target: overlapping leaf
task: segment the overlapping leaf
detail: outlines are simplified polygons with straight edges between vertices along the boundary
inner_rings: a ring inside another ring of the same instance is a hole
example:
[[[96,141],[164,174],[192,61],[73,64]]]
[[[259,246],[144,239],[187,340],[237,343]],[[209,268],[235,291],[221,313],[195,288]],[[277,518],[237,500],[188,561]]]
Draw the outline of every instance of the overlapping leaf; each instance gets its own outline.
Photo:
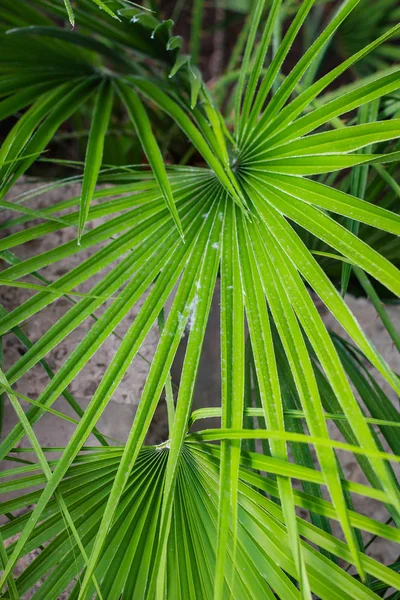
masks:
[[[27,432],[41,463],[6,470],[4,491],[27,490],[21,497],[4,501],[0,507],[6,516],[32,503],[34,508],[1,527],[3,540],[15,535],[19,538],[0,553],[4,568],[0,584],[21,595],[46,576],[35,598],[56,598],[75,580],[70,598],[91,598],[96,592],[104,598],[278,598],[374,599],[377,589],[400,588],[399,573],[366,556],[359,530],[399,543],[400,489],[390,462],[399,463],[398,411],[364,365],[367,360],[399,395],[400,381],[367,338],[323,267],[322,257],[347,261],[374,298],[365,273],[399,297],[400,273],[391,260],[400,230],[400,219],[392,208],[397,198],[395,174],[400,121],[382,112],[379,120],[349,126],[337,118],[400,89],[398,68],[359,82],[342,94],[318,102],[318,96],[350,67],[399,32],[396,26],[303,90],[300,81],[307,72],[315,73],[322,52],[360,0],[347,0],[277,88],[275,81],[295,38],[314,1],[303,1],[265,73],[262,69],[281,2],[271,2],[258,47],[253,47],[265,6],[258,1],[236,90],[235,132],[230,132],[204,83],[191,84],[176,67],[189,61],[157,57],[177,72],[169,82],[156,68],[152,77],[132,64],[127,48],[146,53],[148,39],[129,40],[129,23],[96,15],[90,29],[110,42],[58,33],[38,16],[35,31],[19,31],[45,56],[46,45],[54,41],[59,66],[45,82],[21,65],[17,77],[9,77],[10,65],[0,60],[1,115],[26,110],[0,148],[3,196],[45,148],[65,120],[96,96],[81,195],[46,209],[31,208],[26,197],[14,199],[17,215],[7,225],[18,228],[0,242],[3,284],[27,286],[34,294],[11,312],[0,314],[0,335],[10,334],[26,340],[27,350],[6,373],[2,391],[9,393],[22,421],[0,443],[0,456],[9,460],[24,457],[16,446]],[[75,432],[57,460],[47,461],[36,442],[34,424],[48,410],[63,419],[51,406],[62,393],[71,402],[67,387],[143,296],[144,302],[126,333],[85,411],[80,410]],[[84,447],[90,432],[106,442],[96,425],[170,296],[171,302],[127,442],[123,447]],[[114,187],[95,192],[113,90],[93,61],[93,52],[120,66],[117,86],[151,168],[113,172]],[[207,410],[203,417],[220,416],[222,426],[188,435],[201,350],[218,273],[221,293],[221,408]],[[205,165],[201,168],[166,167],[146,110],[140,97],[177,124]],[[143,445],[185,329],[189,336],[169,439],[154,449]],[[369,163],[376,165],[391,160],[384,179],[373,180],[363,199],[356,197],[356,187],[312,177]],[[72,303],[68,311],[32,345],[19,327],[63,295]],[[51,378],[23,416],[13,385],[41,361]],[[24,259],[18,258],[18,246],[66,228],[79,226],[81,238]],[[92,325],[56,374],[48,370],[45,356],[88,318]],[[395,526],[379,522],[354,510],[352,493],[382,502]],[[90,249],[90,258],[49,284],[41,270],[79,253]],[[347,333],[350,343],[329,334],[309,292],[315,292]],[[337,451],[353,452],[369,484],[344,479]],[[19,558],[39,546],[45,548],[14,582],[12,573]],[[170,39],[170,21],[155,26],[153,56]],[[73,59],[91,77],[76,76],[67,93],[67,62]],[[120,16],[153,25],[153,16],[141,17],[136,8],[124,6]],[[99,273],[102,277],[89,293],[75,296],[75,288]],[[368,229],[355,236],[342,219],[354,219]],[[88,27],[88,0],[84,0],[75,17]],[[351,575],[337,564],[337,557],[356,567],[359,576]],[[333,439],[326,420],[333,420],[345,441]],[[391,192],[384,208],[377,201],[389,182]],[[340,523],[345,541],[332,534],[331,521]],[[310,511],[311,523],[296,516],[296,506]],[[11,12],[20,27],[25,23],[19,8]],[[86,223],[101,217],[106,220],[86,231]],[[357,152],[374,143],[374,155]],[[318,239],[329,249],[313,253]],[[259,438],[266,442],[260,447],[244,443]],[[22,280],[28,274],[46,288]],[[303,491],[296,490],[292,480],[303,482]],[[250,337],[245,351],[245,325]]]

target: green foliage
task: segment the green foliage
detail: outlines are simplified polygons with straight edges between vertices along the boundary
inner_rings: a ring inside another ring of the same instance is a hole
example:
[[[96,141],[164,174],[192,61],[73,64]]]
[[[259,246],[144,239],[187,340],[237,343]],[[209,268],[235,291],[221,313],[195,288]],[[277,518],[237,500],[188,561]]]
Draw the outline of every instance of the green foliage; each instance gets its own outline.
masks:
[[[370,10],[371,6],[367,0],[362,0],[337,35],[336,42],[339,52],[346,56],[349,56],[366,45],[373,40],[375,35],[386,30],[398,22],[400,15],[398,4],[395,0],[382,0],[374,5],[372,10]],[[360,72],[363,73],[379,68],[383,68],[394,61],[398,61],[400,57],[399,47],[396,43],[398,34],[379,47],[373,55],[365,59],[359,66]]]
[[[0,371],[0,391],[9,398],[19,422],[0,442],[0,458],[18,464],[2,472],[2,492],[19,492],[1,502],[1,512],[9,521],[0,527],[1,597],[20,598],[40,582],[33,598],[55,600],[67,589],[70,598],[215,598],[269,598],[374,599],[400,590],[399,564],[385,565],[370,556],[364,540],[374,536],[399,544],[400,496],[394,466],[400,462],[400,415],[386,388],[400,395],[400,380],[365,335],[340,292],[360,285],[371,299],[396,346],[400,339],[379,299],[382,294],[400,297],[398,149],[400,69],[391,65],[338,87],[339,78],[381,51],[399,34],[400,24],[382,31],[382,12],[377,8],[374,35],[355,42],[343,63],[324,62],[328,45],[339,39],[366,2],[348,0],[333,8],[322,2],[257,2],[232,53],[242,59],[239,71],[229,68],[213,91],[202,79],[199,63],[201,15],[193,25],[191,45],[196,60],[187,55],[182,38],[172,35],[172,20],[123,0],[34,1],[28,4],[5,0],[1,3],[0,114],[7,128],[0,150],[0,206],[17,213],[0,227],[8,232],[0,241],[1,285],[31,290],[32,294],[11,312],[0,309],[0,336],[12,335],[25,345],[26,351],[6,372]],[[75,175],[47,186],[62,186],[70,180],[82,182],[82,193],[43,209],[30,206],[35,193],[5,198],[18,179],[53,161],[44,154],[67,124],[82,123],[83,160],[62,162]],[[127,441],[122,444],[103,435],[96,424],[158,319],[160,336]],[[221,399],[219,408],[192,409],[196,379],[215,287],[220,287]],[[141,308],[124,335],[85,411],[67,388],[141,299]],[[34,426],[46,412],[76,425],[66,448],[41,448]],[[22,326],[62,297],[67,298],[69,309],[32,344]],[[121,137],[147,164],[106,163],[107,147],[115,123],[125,131]],[[157,447],[144,444],[164,388],[168,406],[169,438]],[[57,372],[52,371],[45,357],[88,319],[91,324]],[[77,231],[74,240],[19,259],[19,247],[65,229]],[[19,394],[16,383],[40,363],[50,378],[36,399]],[[356,511],[356,495],[379,502],[388,519],[386,523]],[[179,388],[171,388],[170,371],[185,331],[188,335]],[[318,297],[344,330],[342,338],[327,330],[310,292]],[[345,476],[340,462],[341,452],[352,453],[365,483],[358,483]],[[308,47],[289,68],[285,62],[309,24],[316,25]],[[54,281],[47,280],[45,269],[75,255],[82,260]],[[39,548],[40,552],[18,577],[13,576],[18,559]],[[76,420],[51,407],[61,394],[77,414]],[[220,427],[190,431],[195,420],[219,417]],[[97,274],[89,293],[76,291]],[[99,445],[86,445],[92,432]],[[36,459],[27,462],[23,454],[34,452]],[[75,29],[59,26],[69,18]],[[30,445],[19,446],[25,435]]]

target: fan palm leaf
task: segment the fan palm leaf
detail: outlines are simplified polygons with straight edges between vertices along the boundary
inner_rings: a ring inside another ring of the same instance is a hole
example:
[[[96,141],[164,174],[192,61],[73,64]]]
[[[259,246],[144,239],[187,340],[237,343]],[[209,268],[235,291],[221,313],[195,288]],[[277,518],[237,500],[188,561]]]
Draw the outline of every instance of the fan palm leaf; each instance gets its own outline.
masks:
[[[2,503],[3,515],[33,503],[35,508],[1,526],[2,539],[18,537],[0,551],[4,567],[0,585],[21,596],[45,576],[34,598],[56,599],[73,582],[70,598],[215,598],[349,598],[378,598],[378,589],[400,588],[399,573],[365,555],[359,529],[399,543],[398,529],[355,512],[350,499],[353,493],[382,502],[396,525],[400,519],[400,492],[390,461],[398,464],[398,411],[364,368],[361,357],[372,365],[398,395],[400,379],[374,348],[301,233],[307,232],[398,296],[400,292],[399,270],[388,258],[341,224],[345,217],[387,234],[400,235],[400,217],[394,212],[311,177],[399,158],[389,144],[400,137],[400,119],[385,119],[330,129],[330,121],[399,89],[400,75],[397,69],[316,106],[311,103],[347,68],[399,30],[394,28],[291,100],[298,83],[360,0],[344,2],[330,23],[271,96],[271,87],[313,2],[303,2],[264,77],[262,69],[281,2],[273,2],[258,47],[252,49],[265,4],[257,2],[236,94],[235,130],[230,132],[206,85],[192,76],[178,53],[167,59],[170,23],[158,22],[153,35],[160,40],[150,53],[177,73],[169,80],[158,66],[150,76],[144,74],[144,62],[130,74],[131,50],[144,52],[148,39],[127,43],[129,9],[121,12],[122,27],[109,15],[103,16],[110,43],[58,33],[56,27],[19,30],[5,37],[13,41],[23,34],[39,50],[47,68],[59,58],[46,57],[48,38],[56,38],[56,50],[81,64],[82,72],[72,80],[62,61],[48,79],[21,68],[16,79],[0,62],[0,89],[5,97],[0,108],[7,115],[26,107],[0,148],[3,209],[13,204],[3,197],[45,149],[63,122],[89,102],[94,108],[82,179],[82,194],[47,209],[27,208],[24,197],[14,200],[17,217],[7,224],[18,229],[0,241],[3,285],[31,287],[32,295],[9,313],[0,313],[0,335],[20,334],[20,327],[63,295],[72,295],[71,307],[9,369],[0,383],[21,419],[0,444],[0,457],[13,460],[26,433],[37,452],[38,463],[6,470],[4,491],[40,489]],[[141,298],[142,303],[69,440],[56,460],[47,461],[35,438],[34,425],[54,404]],[[97,424],[169,298],[171,302],[126,443],[122,446],[87,447],[87,439]],[[221,293],[221,427],[189,434],[195,387],[204,336],[219,274]],[[100,166],[115,89],[133,123],[150,167],[111,171],[111,187],[95,191],[96,183],[108,174]],[[13,386],[99,308],[105,307],[24,415]],[[149,105],[175,121],[201,158],[203,167],[166,166],[147,113]],[[168,441],[154,448],[143,445],[185,330],[188,340]],[[17,258],[19,245],[74,227],[79,238],[23,259]],[[353,452],[368,481],[368,486],[344,479],[337,451]],[[350,343],[329,334],[309,292],[314,291],[347,333]],[[42,270],[86,250],[91,256],[50,284]],[[246,398],[246,324],[254,369],[250,368],[259,403],[255,409]],[[106,72],[95,63],[103,52],[112,62],[121,43],[120,74]],[[20,557],[44,545],[44,549],[15,581],[12,573]],[[333,440],[327,423],[333,414],[345,442]],[[249,451],[245,440],[264,439],[265,453]],[[99,274],[100,280],[84,295],[74,289]],[[357,569],[358,576],[349,575],[333,557],[339,557]],[[330,520],[339,522],[345,541],[330,531]],[[312,524],[296,514],[299,505],[312,513]],[[378,144],[380,152],[358,153],[360,149]],[[389,448],[383,448],[373,427],[381,431]],[[97,16],[91,31],[101,32],[102,22]],[[92,9],[82,1],[82,22]],[[263,426],[245,426],[254,415]],[[295,490],[294,479],[304,482],[303,492]],[[256,65],[246,88],[249,63]],[[32,275],[41,286],[23,280]]]

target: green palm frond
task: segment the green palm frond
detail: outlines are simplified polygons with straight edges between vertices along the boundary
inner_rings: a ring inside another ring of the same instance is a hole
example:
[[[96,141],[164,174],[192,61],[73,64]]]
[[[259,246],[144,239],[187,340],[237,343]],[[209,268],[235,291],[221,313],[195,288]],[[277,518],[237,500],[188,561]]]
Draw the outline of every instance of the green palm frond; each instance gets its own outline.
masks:
[[[3,540],[13,539],[0,552],[4,568],[0,584],[21,597],[45,577],[34,597],[56,600],[66,588],[71,598],[259,598],[374,599],[391,588],[400,589],[399,573],[368,556],[360,530],[399,543],[400,495],[393,465],[400,462],[398,411],[371,373],[375,370],[398,396],[400,379],[371,344],[334,283],[343,263],[400,297],[397,243],[400,230],[395,179],[400,120],[385,116],[345,123],[342,116],[400,90],[400,73],[397,67],[326,99],[324,92],[347,70],[398,32],[397,26],[300,91],[302,79],[359,4],[359,0],[343,2],[329,23],[276,89],[276,78],[314,1],[303,1],[267,69],[263,67],[282,2],[271,2],[262,32],[264,2],[257,2],[236,90],[234,128],[230,129],[210,91],[180,52],[180,40],[170,35],[171,23],[139,11],[118,1],[106,5],[122,19],[96,12],[90,0],[79,1],[74,14],[86,33],[65,31],[46,23],[38,10],[34,28],[26,31],[22,11],[5,2],[18,31],[2,35],[8,55],[0,61],[0,112],[5,117],[23,111],[0,147],[1,209],[15,209],[17,215],[5,224],[11,232],[0,241],[3,286],[26,286],[33,294],[10,312],[0,311],[0,337],[11,334],[25,340],[21,327],[63,296],[69,298],[69,309],[33,344],[26,339],[26,351],[1,378],[2,391],[9,397],[21,421],[0,442],[0,458],[17,461],[25,452],[18,445],[27,433],[39,462],[5,470],[4,492],[24,491],[1,505],[3,514],[12,518],[0,528]],[[84,106],[93,107],[85,161],[77,180],[82,182],[82,194],[43,209],[31,207],[29,195],[6,200],[4,196],[44,151],[61,126]],[[49,410],[62,419],[63,413],[50,408],[61,394],[74,405],[67,388],[141,299],[141,307],[123,337],[85,411],[77,409],[79,419],[66,447],[41,450],[34,433],[35,423]],[[95,427],[169,299],[169,308],[126,444],[112,447]],[[204,337],[217,281],[220,285],[221,407],[193,414],[193,399]],[[131,120],[149,165],[108,170],[103,163],[104,145],[113,105],[118,99]],[[188,337],[168,440],[156,448],[143,445],[185,331]],[[170,119],[188,140],[203,166],[166,165],[151,123],[150,110]],[[27,400],[12,387],[39,362],[51,377],[24,416],[20,403]],[[88,319],[91,324],[57,373],[49,372],[45,357]],[[19,246],[70,227],[78,238],[19,259]],[[379,501],[395,525],[384,524],[355,510],[352,494]],[[367,483],[352,482],[343,475],[339,451],[353,452]],[[309,291],[313,290],[347,334],[349,342],[328,331]],[[86,250],[89,256],[52,282],[46,279],[44,270]],[[341,172],[371,165],[363,191],[344,176],[334,185]],[[198,417],[220,416],[220,427],[189,433],[190,425]],[[41,552],[15,581],[12,574],[19,558],[40,547]],[[63,3],[35,2],[55,18],[65,11]],[[32,69],[21,61],[27,48],[38,52]],[[75,289],[96,275],[98,280],[85,295]],[[130,17],[142,24],[137,38],[131,35]],[[376,200],[389,183],[390,191],[384,208]],[[104,446],[85,446],[92,431]],[[59,458],[47,461],[43,451],[58,451]],[[327,422],[335,423],[340,436],[336,441]],[[308,511],[311,520],[298,517],[298,506]],[[348,573],[338,559],[355,568],[356,576]],[[322,268],[338,257],[338,270]],[[333,522],[339,523],[343,535],[331,532]],[[32,505],[29,511],[15,518],[13,512]],[[347,226],[351,220],[361,224],[357,232]],[[140,53],[154,60],[154,67],[139,57]],[[96,190],[98,181],[111,184]]]
[[[382,0],[372,7],[371,3],[367,0],[361,0],[358,6],[343,25],[334,40],[335,46],[341,55],[347,57],[364,47],[376,37],[399,21],[400,13],[398,7],[398,3],[394,0]],[[398,36],[384,44],[379,48],[369,57],[362,61],[356,69],[365,74],[378,68],[383,68],[395,61],[399,60],[400,55],[398,47],[396,43]]]
[[[217,531],[219,470],[220,452],[217,446],[189,442],[183,447],[176,479],[175,499],[171,519],[171,533],[167,545],[166,582],[169,597],[212,597],[216,553],[215,542]],[[299,598],[299,593],[289,576],[295,576],[296,570],[290,551],[291,542],[285,530],[283,510],[262,492],[268,491],[272,498],[280,495],[276,483],[255,473],[250,467],[274,469],[273,459],[247,453],[239,470],[237,540],[235,571],[224,582],[224,594],[230,589],[236,598],[273,597],[274,592],[280,597]],[[168,449],[160,447],[143,447],[131,472],[112,527],[107,535],[105,549],[96,571],[96,577],[102,587],[104,597],[117,598],[121,595],[145,597],[146,591],[157,577],[153,561],[160,533],[162,488],[165,481]],[[83,543],[91,550],[122,454],[123,448],[116,447],[102,450],[91,448],[72,464],[60,489]],[[42,577],[49,575],[36,593],[35,598],[57,598],[68,584],[76,579],[85,564],[70,536],[56,502],[51,499],[43,515],[42,522],[26,547],[27,552],[45,543],[45,548],[15,582],[21,596]],[[362,584],[302,541],[304,556],[312,587],[320,598],[372,598],[377,596],[364,588]],[[304,520],[296,518],[302,537],[345,559],[352,559],[344,543]],[[351,512],[350,517],[354,525],[393,541],[400,539],[394,528]],[[388,586],[398,586],[398,574],[363,555],[362,559],[365,570]],[[303,492],[294,492],[295,503],[335,519],[335,512],[329,502],[309,496]],[[38,466],[12,468],[12,475],[23,474],[19,488],[22,492],[34,482],[40,484],[44,476],[37,476]],[[286,463],[287,473],[304,481],[319,480],[316,471]],[[18,535],[31,517],[27,513],[3,527],[3,536]],[[23,494],[19,499],[5,503],[2,510],[14,510],[28,500]],[[232,568],[232,548],[228,549],[227,559],[230,573]],[[80,583],[78,578],[71,593],[73,597],[79,593]],[[29,503],[39,499],[40,491],[29,495]],[[58,461],[51,461],[52,468],[56,468]]]

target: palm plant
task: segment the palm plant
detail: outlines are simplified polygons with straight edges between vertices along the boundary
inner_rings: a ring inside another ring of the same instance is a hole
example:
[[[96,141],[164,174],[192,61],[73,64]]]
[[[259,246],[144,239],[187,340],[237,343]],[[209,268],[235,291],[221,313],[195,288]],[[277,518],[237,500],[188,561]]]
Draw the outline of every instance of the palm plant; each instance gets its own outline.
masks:
[[[394,0],[384,0],[377,5],[373,11],[368,10],[368,2],[362,0],[347,21],[338,33],[335,40],[340,53],[347,57],[363,47],[373,40],[376,35],[383,32],[398,21],[400,14],[397,4]],[[397,34],[390,40],[388,40],[371,55],[361,62],[358,68],[365,73],[373,71],[377,68],[383,69],[388,67],[393,61],[398,61],[399,57],[399,50],[396,44]]]
[[[34,599],[57,599],[66,588],[70,598],[297,598],[348,599],[399,598],[399,564],[385,565],[368,556],[363,533],[399,543],[400,494],[392,463],[400,462],[399,414],[378,376],[399,395],[400,380],[367,338],[341,295],[356,277],[373,301],[397,348],[400,342],[369,276],[395,296],[400,296],[398,240],[400,229],[396,175],[400,121],[389,99],[400,87],[399,68],[356,79],[345,89],[330,90],[337,79],[399,33],[400,24],[384,32],[318,78],[314,78],[327,44],[356,9],[360,0],[346,0],[332,12],[330,21],[285,76],[283,64],[316,1],[305,0],[291,13],[289,3],[257,1],[238,43],[245,41],[240,69],[231,76],[233,103],[204,83],[195,59],[182,52],[183,40],[171,34],[172,23],[125,0],[79,0],[74,7],[67,1],[36,0],[28,6],[1,0],[0,116],[14,119],[0,149],[1,207],[18,213],[4,225],[12,232],[1,240],[1,285],[31,289],[32,295],[11,312],[0,310],[0,336],[13,334],[27,350],[0,378],[0,385],[20,420],[0,445],[1,458],[18,464],[2,472],[4,492],[23,491],[0,505],[8,521],[1,527],[2,597],[21,598],[40,581]],[[84,164],[69,180],[82,181],[82,194],[43,209],[28,207],[29,193],[8,201],[5,196],[24,173],[44,160],[43,153],[63,124],[78,114],[91,114]],[[117,445],[99,432],[97,423],[160,314],[160,337],[127,442]],[[193,410],[193,396],[205,332],[216,283],[220,282],[221,406]],[[67,388],[139,300],[145,299],[84,411]],[[127,115],[149,165],[108,166],[103,159],[105,140],[114,115]],[[70,417],[51,407],[60,395],[76,410],[76,427],[66,448],[41,447],[34,426],[45,413],[71,421]],[[70,309],[33,344],[22,326],[61,297],[69,298]],[[166,126],[178,128],[196,161],[190,165],[167,162],[158,144]],[[76,239],[21,260],[14,248],[66,228],[76,228]],[[169,439],[157,446],[145,445],[146,436],[164,389],[168,412]],[[89,318],[91,326],[55,374],[45,357]],[[33,399],[16,392],[14,385],[40,363],[50,377],[39,398]],[[353,505],[354,494],[381,503],[388,515],[386,524],[361,513]],[[54,281],[47,280],[44,269],[89,249],[90,256]],[[344,329],[346,339],[328,332],[309,291],[314,292]],[[178,391],[170,387],[170,371],[184,331],[188,339]],[[365,484],[345,478],[337,451],[353,452]],[[12,575],[18,560],[39,547],[41,551],[17,578]],[[191,431],[194,421],[219,417],[220,427]],[[78,31],[59,27],[66,8]],[[76,288],[100,273],[89,293],[77,293]],[[87,446],[89,434],[94,433],[99,444]],[[281,28],[284,15],[293,14],[287,28]],[[163,311],[169,297],[172,303],[163,323]],[[23,454],[34,452],[36,460],[26,461]],[[339,436],[333,436],[328,421],[335,425]],[[47,459],[49,451],[58,451],[58,458]],[[18,445],[25,435],[29,445]]]

